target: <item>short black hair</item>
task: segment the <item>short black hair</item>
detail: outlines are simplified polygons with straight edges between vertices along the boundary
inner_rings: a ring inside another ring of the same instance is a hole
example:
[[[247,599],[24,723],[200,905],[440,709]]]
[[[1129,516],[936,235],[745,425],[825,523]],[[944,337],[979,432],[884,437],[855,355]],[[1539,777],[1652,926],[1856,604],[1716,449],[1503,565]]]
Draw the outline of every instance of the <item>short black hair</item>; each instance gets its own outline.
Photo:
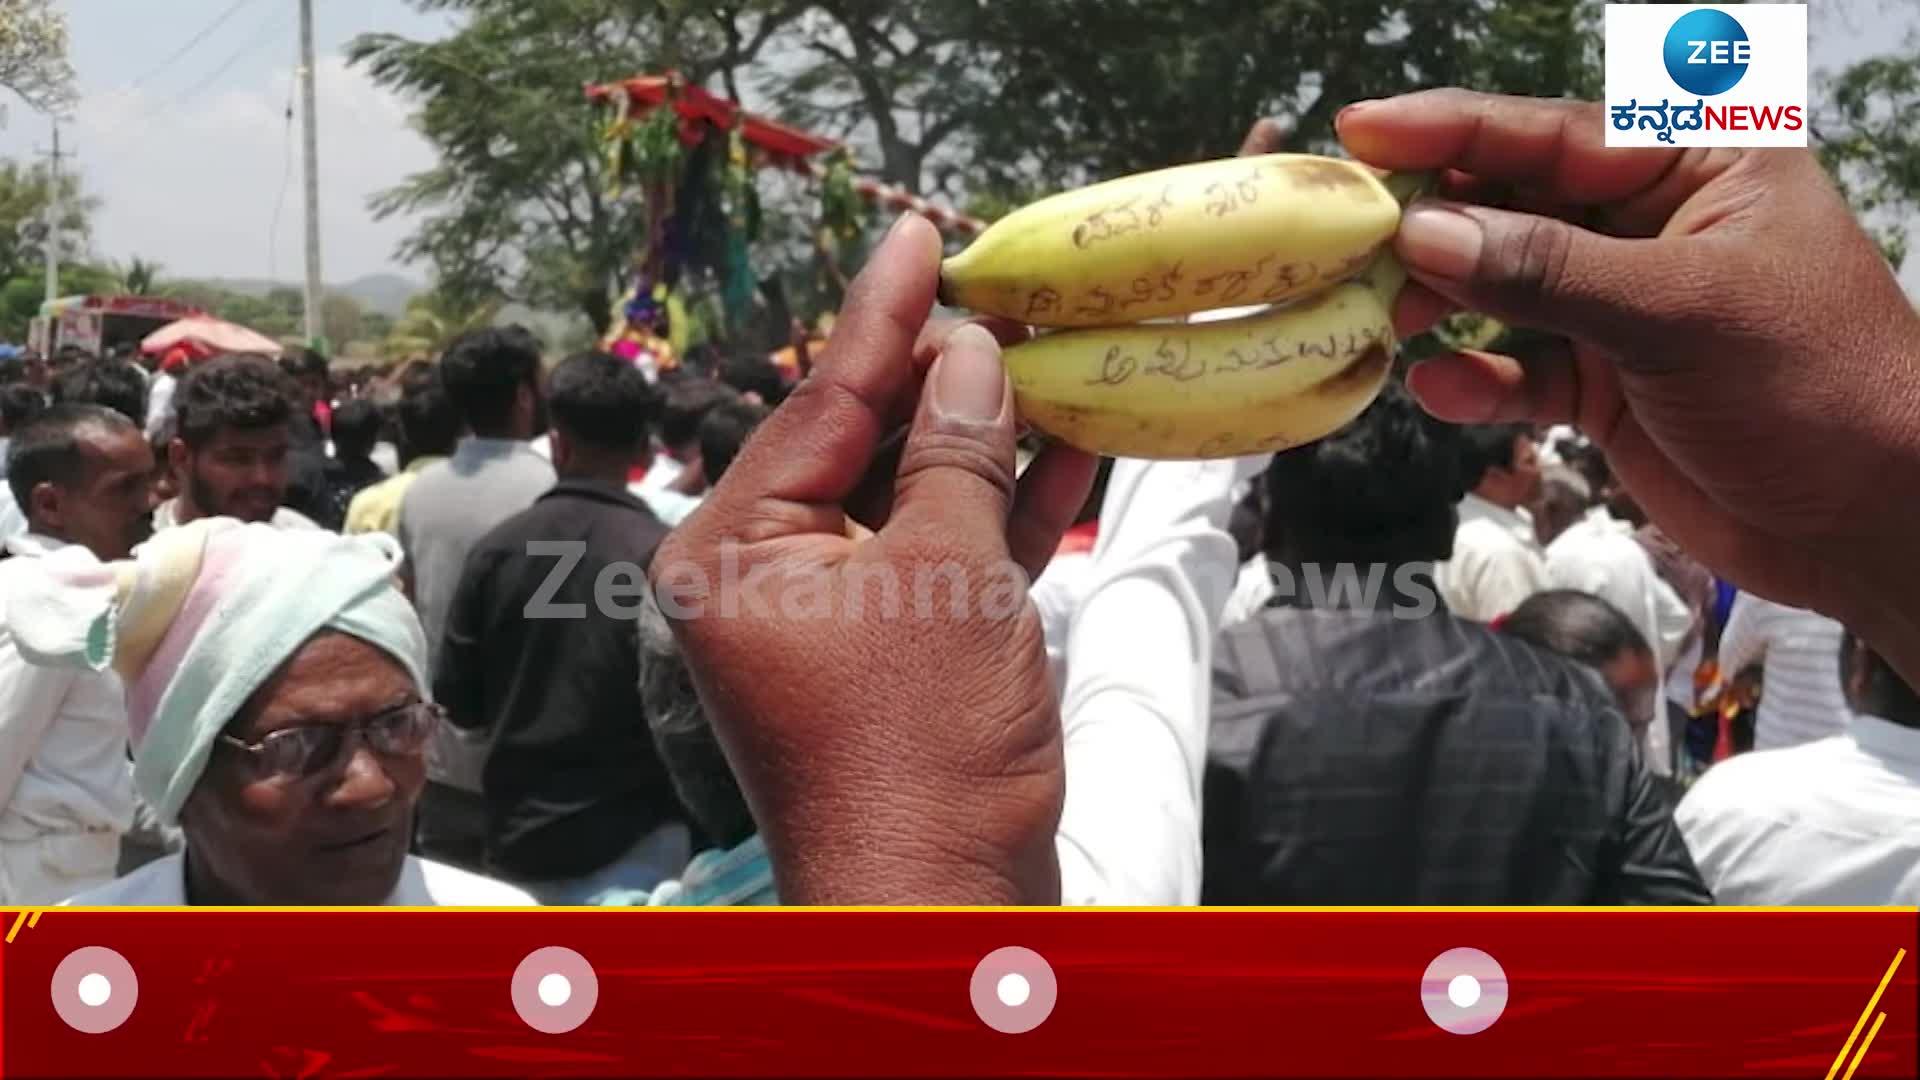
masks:
[[[330,366],[326,357],[315,350],[304,348],[295,348],[287,351],[280,360],[282,371],[295,378],[305,376],[329,376]]]
[[[97,404],[116,410],[137,424],[144,425],[146,415],[149,391],[147,380],[134,365],[123,360],[103,360],[86,362],[61,372],[52,383],[52,396],[56,404]]]
[[[698,439],[700,423],[708,411],[737,398],[737,394],[729,387],[707,379],[689,376],[663,383],[660,411],[660,438],[665,446],[677,448],[693,443]]]
[[[256,430],[289,423],[295,414],[296,386],[272,361],[252,355],[228,355],[213,358],[193,368],[177,388],[174,401],[177,435],[191,447],[202,447],[224,428]]]
[[[757,427],[771,412],[765,406],[742,400],[725,403],[709,411],[701,421],[698,436],[702,465],[706,481],[710,484],[718,483]]]
[[[1516,441],[1522,436],[1533,437],[1534,427],[1525,423],[1466,425],[1460,429],[1460,448],[1462,478],[1465,491],[1471,491],[1478,487],[1487,472],[1495,468],[1510,468],[1514,465]]]
[[[29,513],[32,490],[44,481],[68,486],[78,480],[85,465],[85,456],[80,445],[80,436],[90,428],[139,434],[140,427],[118,411],[98,404],[66,403],[53,406],[13,435],[9,444],[7,482],[22,514]]]
[[[22,383],[15,383],[0,388],[0,422],[8,433],[15,432],[47,410],[48,402],[44,394],[32,386]]]
[[[718,374],[719,380],[742,394],[755,392],[768,407],[776,407],[787,397],[788,389],[781,370],[769,357],[761,354],[747,354],[725,358],[719,365]]]
[[[1847,688],[1852,708],[1907,728],[1920,729],[1920,696],[1866,640],[1850,632],[1843,637],[1839,660],[1842,685]],[[1854,699],[1852,685],[1856,678],[1862,678],[1865,684],[1860,695]],[[1865,671],[1857,670],[1863,662]]]
[[[0,357],[0,386],[5,386],[24,381],[26,374],[27,361],[24,354],[4,357]]]
[[[1276,454],[1267,470],[1268,514],[1265,531],[1266,550],[1281,561],[1409,564],[1450,558],[1457,521],[1456,506],[1462,495],[1457,428],[1431,419],[1399,383],[1389,383],[1361,415],[1344,429],[1318,441]]]
[[[365,399],[351,399],[332,411],[331,432],[336,458],[365,458],[370,454],[381,433],[383,418],[377,406]]]
[[[732,847],[747,839],[756,831],[752,813],[706,715],[689,670],[652,590],[642,595],[638,627],[640,699],[653,742],[678,797],[699,830],[716,845]]]
[[[402,395],[396,407],[397,420],[404,452],[412,456],[430,455],[445,456],[452,453],[459,437],[461,422],[458,414],[433,368],[404,376],[402,384]]]
[[[1651,646],[1629,618],[1611,603],[1597,596],[1576,590],[1556,589],[1533,594],[1498,623],[1502,633],[1597,669],[1628,653],[1652,654]]]
[[[540,348],[536,338],[522,326],[484,328],[463,333],[448,347],[439,364],[440,377],[449,397],[464,422],[477,431],[495,431],[509,424],[518,389],[525,384],[537,384],[540,373]]]
[[[652,416],[657,409],[657,397],[643,374],[634,364],[602,352],[583,352],[570,357],[557,366],[548,379],[548,405],[553,424],[570,439],[598,449],[626,451],[642,448],[650,437]]]

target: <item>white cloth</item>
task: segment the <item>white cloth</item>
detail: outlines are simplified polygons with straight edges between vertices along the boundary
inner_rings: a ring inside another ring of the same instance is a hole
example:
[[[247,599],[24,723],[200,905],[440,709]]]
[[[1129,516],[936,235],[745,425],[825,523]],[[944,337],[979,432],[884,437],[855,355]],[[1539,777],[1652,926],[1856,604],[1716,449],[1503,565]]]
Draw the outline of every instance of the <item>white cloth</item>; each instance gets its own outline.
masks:
[[[701,504],[702,496],[691,496],[661,488],[648,488],[642,483],[628,484],[629,493],[642,500],[661,522],[673,528],[686,519]]]
[[[1737,597],[1719,644],[1719,670],[1729,679],[1756,662],[1764,667],[1761,697],[1755,723],[1755,750],[1784,748],[1827,738],[1844,730],[1850,715],[1839,677],[1839,653],[1846,634],[1840,623],[1816,613],[1786,606],[1743,592]]]
[[[1062,902],[1071,905],[1190,905],[1198,902],[1201,874],[1200,799],[1211,694],[1212,645],[1238,568],[1236,544],[1226,530],[1233,485],[1267,467],[1267,456],[1205,462],[1115,462],[1084,590],[1069,621],[1062,710],[1067,795],[1055,844],[1061,867]]]
[[[1030,595],[1040,615],[1049,669],[1056,697],[1060,700],[1065,690],[1066,668],[1066,647],[1073,618],[1090,587],[1094,561],[1090,552],[1054,556],[1031,587]]]
[[[551,461],[552,457],[551,440],[550,435],[542,434],[530,440],[527,445],[533,452],[544,459]]]
[[[1714,766],[1693,784],[1674,816],[1706,884],[1722,905],[1920,905],[1920,732],[1868,716],[1854,716],[1843,734],[1790,748],[1737,755]]]
[[[1547,547],[1545,562],[1550,586],[1586,592],[1607,601],[1626,615],[1654,652],[1659,672],[1666,673],[1677,657],[1694,620],[1692,611],[1660,576],[1644,547],[1632,537],[1633,526],[1613,518],[1602,508],[1596,508],[1583,519],[1570,527]],[[1650,767],[1656,775],[1671,776],[1673,771],[1672,737],[1663,708],[1648,727],[1642,741]]]
[[[172,400],[178,380],[170,373],[160,372],[150,381],[148,403],[143,432],[149,440],[156,438],[165,428],[173,414]]]
[[[305,530],[318,530],[319,525],[301,513],[288,507],[282,506],[277,508],[268,524],[280,529]],[[153,514],[153,529],[157,531],[177,527],[181,524],[178,520],[178,497],[161,502]]]
[[[10,485],[0,483],[0,542],[27,535],[29,531],[28,523],[15,498]]]
[[[1470,494],[1459,504],[1459,521],[1451,560],[1435,566],[1436,584],[1451,613],[1474,621],[1489,622],[1516,609],[1526,598],[1549,587],[1545,564],[1530,521],[1522,514]]]
[[[111,672],[86,672],[40,667],[25,660],[13,636],[11,618],[0,619],[0,903],[27,905],[53,903],[74,891],[112,880],[116,866],[119,835],[131,826],[134,812],[127,715],[120,680]],[[13,557],[0,561],[0,604],[13,589],[13,581],[45,555],[69,545],[30,533],[5,542]]]
[[[685,467],[679,462],[664,453],[657,453],[653,458],[651,466],[638,484],[636,493],[644,497],[645,492],[664,490],[676,480]]]
[[[1267,606],[1276,592],[1270,565],[1264,554],[1256,554],[1240,567],[1234,588],[1225,607],[1221,625],[1226,628],[1251,618]]]
[[[385,902],[389,906],[519,907],[537,905],[532,897],[517,887],[446,865],[408,855],[395,889]],[[110,906],[186,907],[184,853],[163,857],[106,886],[71,897],[66,904],[83,907]]]

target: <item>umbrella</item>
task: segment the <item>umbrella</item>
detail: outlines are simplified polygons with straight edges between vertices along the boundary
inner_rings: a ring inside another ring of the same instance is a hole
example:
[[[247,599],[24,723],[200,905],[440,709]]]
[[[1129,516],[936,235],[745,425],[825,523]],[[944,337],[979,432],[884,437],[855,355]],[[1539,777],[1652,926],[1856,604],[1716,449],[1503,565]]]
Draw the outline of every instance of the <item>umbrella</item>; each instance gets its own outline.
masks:
[[[208,316],[194,316],[175,321],[149,334],[141,343],[142,353],[161,354],[177,346],[185,348],[197,356],[209,356],[222,353],[244,353],[278,357],[284,351],[279,343],[246,327]]]

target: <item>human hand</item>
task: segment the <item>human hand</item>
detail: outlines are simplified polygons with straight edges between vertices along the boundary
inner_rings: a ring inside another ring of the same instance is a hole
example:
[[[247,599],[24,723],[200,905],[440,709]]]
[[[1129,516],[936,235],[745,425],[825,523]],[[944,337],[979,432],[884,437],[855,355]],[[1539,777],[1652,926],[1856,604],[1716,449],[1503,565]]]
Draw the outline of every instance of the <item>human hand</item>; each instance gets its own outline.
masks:
[[[1455,421],[1573,422],[1605,450],[1613,470],[1652,518],[1701,561],[1741,587],[1789,604],[1823,610],[1857,627],[1920,684],[1920,581],[1908,552],[1920,516],[1920,365],[1920,322],[1885,262],[1809,153],[1795,150],[1606,149],[1601,106],[1441,90],[1353,106],[1336,123],[1351,154],[1377,168],[1445,171],[1442,189],[1460,202],[1428,201],[1409,209],[1395,246],[1413,279],[1395,314],[1402,334],[1417,332],[1452,310],[1470,308],[1514,325],[1549,330],[1570,339],[1521,358],[1463,351],[1415,367],[1409,384],[1434,414]]]
[[[796,903],[1055,903],[1059,887],[1053,841],[1064,791],[1059,719],[1026,578],[1043,567],[1090,490],[1095,459],[1063,447],[1049,447],[1015,483],[1013,402],[993,332],[973,324],[926,326],[937,284],[941,242],[931,224],[911,214],[901,219],[855,281],[825,350],[811,374],[757,432],[700,509],[663,542],[650,570],[654,585],[769,850],[783,902]],[[905,429],[896,469],[889,466],[890,434]]]

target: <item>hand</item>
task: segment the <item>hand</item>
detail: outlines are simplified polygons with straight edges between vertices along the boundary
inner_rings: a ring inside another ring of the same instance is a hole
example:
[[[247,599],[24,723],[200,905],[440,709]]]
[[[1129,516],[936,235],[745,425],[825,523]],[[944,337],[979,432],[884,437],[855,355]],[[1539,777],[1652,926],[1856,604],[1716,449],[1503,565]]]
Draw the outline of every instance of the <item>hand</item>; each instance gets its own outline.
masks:
[[[1075,451],[1050,446],[1015,484],[1013,400],[993,332],[972,323],[927,327],[941,255],[938,234],[923,218],[902,217],[855,281],[818,366],[756,434],[707,500],[660,548],[650,572],[709,714],[768,845],[782,899],[790,903],[1056,903],[1059,887],[1053,841],[1063,796],[1060,722],[1026,578],[1043,567],[1090,490],[1095,461]],[[886,465],[890,433],[903,429],[897,468]]]
[[[1889,268],[1808,152],[1782,150],[1606,149],[1601,106],[1442,90],[1353,106],[1339,117],[1338,133],[1355,158],[1389,170],[1445,170],[1442,189],[1462,202],[1430,201],[1409,208],[1395,247],[1414,280],[1395,311],[1401,332],[1412,334],[1452,310],[1468,309],[1570,338],[1521,359],[1469,351],[1429,361],[1410,373],[1409,384],[1434,414],[1453,421],[1574,422],[1606,451],[1611,467],[1653,519],[1702,562],[1747,590],[1848,620],[1920,685],[1920,580],[1909,551],[1920,514],[1920,378],[1915,361],[1920,325]]]

